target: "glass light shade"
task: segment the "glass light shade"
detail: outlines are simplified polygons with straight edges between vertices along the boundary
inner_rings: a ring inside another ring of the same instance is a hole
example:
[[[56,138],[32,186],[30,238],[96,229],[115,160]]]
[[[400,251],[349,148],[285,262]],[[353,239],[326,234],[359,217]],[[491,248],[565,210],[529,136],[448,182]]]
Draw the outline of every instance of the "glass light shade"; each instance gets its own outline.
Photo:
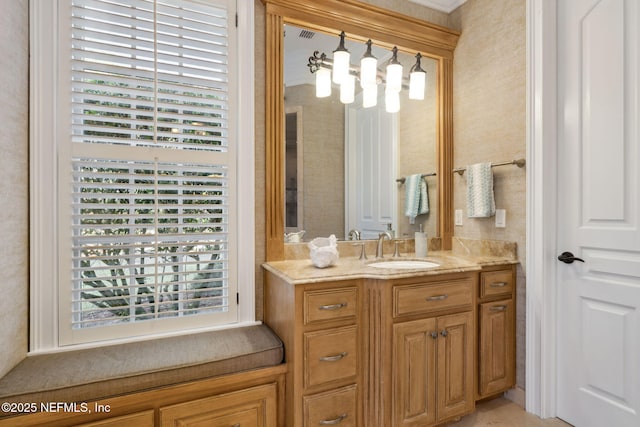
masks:
[[[333,82],[337,84],[341,84],[344,78],[349,75],[350,61],[350,53],[347,51],[334,51],[333,56]]]
[[[372,85],[368,85],[363,87],[363,108],[367,108],[371,107],[376,106],[377,102],[377,98],[378,88],[377,83]]]
[[[415,100],[424,100],[425,94],[425,87],[426,73],[422,71],[415,71],[410,73],[409,98]]]
[[[354,102],[355,92],[355,76],[348,74],[342,81],[340,85],[340,101],[344,104],[349,104]]]
[[[400,97],[399,92],[395,91],[385,90],[385,108],[386,112],[391,113],[395,113],[399,112],[400,108]]]
[[[386,85],[387,91],[391,91],[400,92],[402,85],[402,76],[403,68],[401,64],[397,63],[392,63],[387,66],[386,71]]]
[[[360,84],[363,89],[367,86],[373,85],[377,84],[377,59],[374,57],[362,57],[360,65]]]
[[[319,68],[316,72],[316,97],[321,98],[327,97],[331,95],[331,71],[326,68]]]

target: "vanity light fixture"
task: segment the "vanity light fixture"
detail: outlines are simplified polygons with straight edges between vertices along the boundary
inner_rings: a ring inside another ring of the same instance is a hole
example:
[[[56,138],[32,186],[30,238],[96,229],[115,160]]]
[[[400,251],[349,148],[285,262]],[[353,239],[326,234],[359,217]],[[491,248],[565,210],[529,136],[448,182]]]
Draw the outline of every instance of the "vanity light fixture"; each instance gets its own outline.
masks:
[[[360,62],[360,83],[362,88],[364,89],[368,86],[377,86],[377,76],[378,72],[377,67],[377,59],[372,53],[372,42],[370,38],[366,43],[367,49]]]
[[[344,104],[349,104],[354,102],[355,94],[355,81],[356,77],[351,74],[347,74],[343,79],[340,85],[340,101]]]
[[[350,53],[346,48],[344,43],[345,39],[345,33],[343,30],[340,35],[340,39],[339,46],[333,52],[333,83],[342,84],[343,80],[349,75],[350,69]]]
[[[368,108],[377,105],[378,84],[385,83],[385,108],[387,112],[394,113],[400,111],[400,90],[409,88],[409,99],[424,100],[426,73],[421,67],[421,53],[416,54],[416,62],[411,68],[407,86],[403,77],[403,67],[397,56],[398,50],[396,46],[392,50],[392,58],[388,61],[384,77],[377,67],[377,59],[372,53],[372,43],[370,39],[366,42],[367,48],[365,53],[361,59],[359,67],[350,65],[350,54],[345,45],[345,34],[342,30],[338,47],[333,52],[333,60],[317,51],[310,57],[307,65],[312,73],[316,73],[316,96],[320,98],[331,96],[331,82],[340,85],[340,99],[343,104],[353,103],[355,96],[355,82],[357,78],[363,91],[363,107]]]
[[[400,93],[402,86],[402,77],[403,69],[402,64],[398,61],[397,56],[397,47],[394,47],[392,51],[392,58],[390,59],[386,68],[386,92],[395,92]]]
[[[416,57],[416,63],[411,67],[410,72],[409,98],[416,100],[424,100],[425,93],[425,89],[426,73],[421,67],[421,54],[417,52]]]
[[[316,87],[316,97],[321,98],[327,97],[331,95],[331,73],[330,69],[326,68],[319,68],[316,72],[316,81],[315,79]]]

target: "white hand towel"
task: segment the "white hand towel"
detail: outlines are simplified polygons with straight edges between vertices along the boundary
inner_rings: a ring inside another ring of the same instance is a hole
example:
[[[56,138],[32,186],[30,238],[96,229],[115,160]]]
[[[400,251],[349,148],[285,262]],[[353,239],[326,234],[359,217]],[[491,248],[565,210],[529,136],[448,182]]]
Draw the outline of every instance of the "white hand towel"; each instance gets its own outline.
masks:
[[[416,216],[428,213],[429,211],[428,193],[427,184],[420,174],[413,174],[415,175],[410,175],[405,178],[405,214],[409,219],[410,224],[414,224]]]
[[[469,218],[479,218],[490,217],[495,214],[495,203],[493,187],[493,176],[491,163],[480,163],[467,166],[466,170],[467,176],[467,212]]]

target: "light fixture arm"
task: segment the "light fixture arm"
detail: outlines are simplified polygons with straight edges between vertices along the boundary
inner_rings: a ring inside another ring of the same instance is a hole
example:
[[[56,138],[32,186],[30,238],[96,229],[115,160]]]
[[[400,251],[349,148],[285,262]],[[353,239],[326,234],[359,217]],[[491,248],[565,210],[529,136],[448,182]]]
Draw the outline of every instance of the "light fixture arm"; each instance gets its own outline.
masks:
[[[410,72],[426,72],[425,70],[421,68],[421,61],[422,55],[419,53],[417,53],[415,57],[416,59],[416,63],[411,67]]]
[[[388,63],[388,65],[393,64],[400,64],[397,57],[398,50],[397,46],[394,46],[392,50],[392,56]]]
[[[338,52],[348,52],[348,51],[345,46],[345,39],[346,35],[344,31],[341,31],[340,36],[339,35],[340,39],[339,45],[333,52],[333,53]]]
[[[319,51],[314,51],[313,55],[309,57],[307,66],[309,67],[311,74],[315,73],[320,67],[325,68],[332,69],[333,62],[327,57],[325,53],[321,53],[321,55]]]

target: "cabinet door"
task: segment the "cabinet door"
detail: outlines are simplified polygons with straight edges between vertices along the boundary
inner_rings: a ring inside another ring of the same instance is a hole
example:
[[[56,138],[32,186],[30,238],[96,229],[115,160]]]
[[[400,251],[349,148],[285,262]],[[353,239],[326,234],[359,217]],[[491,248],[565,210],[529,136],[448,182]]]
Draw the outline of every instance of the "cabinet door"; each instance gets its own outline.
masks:
[[[515,379],[514,336],[514,307],[512,298],[494,302],[481,304],[479,315],[480,324],[479,345],[479,392],[481,397],[486,397],[506,390],[514,385]]]
[[[239,391],[160,408],[160,426],[165,427],[173,426],[188,427],[227,427],[231,426],[254,427],[276,427],[277,418],[276,407],[277,392],[275,383],[262,386],[258,386]]]
[[[431,318],[395,324],[393,332],[393,411],[392,415],[394,426],[422,426],[434,424],[436,418],[436,344],[438,337],[435,318]]]
[[[462,415],[472,411],[474,407],[474,390],[473,383],[474,379],[473,350],[474,337],[473,330],[473,320],[471,311],[459,314],[437,317],[437,328],[439,332],[439,337],[437,341],[438,365],[437,369],[438,375],[437,384],[438,420],[443,420]]]

